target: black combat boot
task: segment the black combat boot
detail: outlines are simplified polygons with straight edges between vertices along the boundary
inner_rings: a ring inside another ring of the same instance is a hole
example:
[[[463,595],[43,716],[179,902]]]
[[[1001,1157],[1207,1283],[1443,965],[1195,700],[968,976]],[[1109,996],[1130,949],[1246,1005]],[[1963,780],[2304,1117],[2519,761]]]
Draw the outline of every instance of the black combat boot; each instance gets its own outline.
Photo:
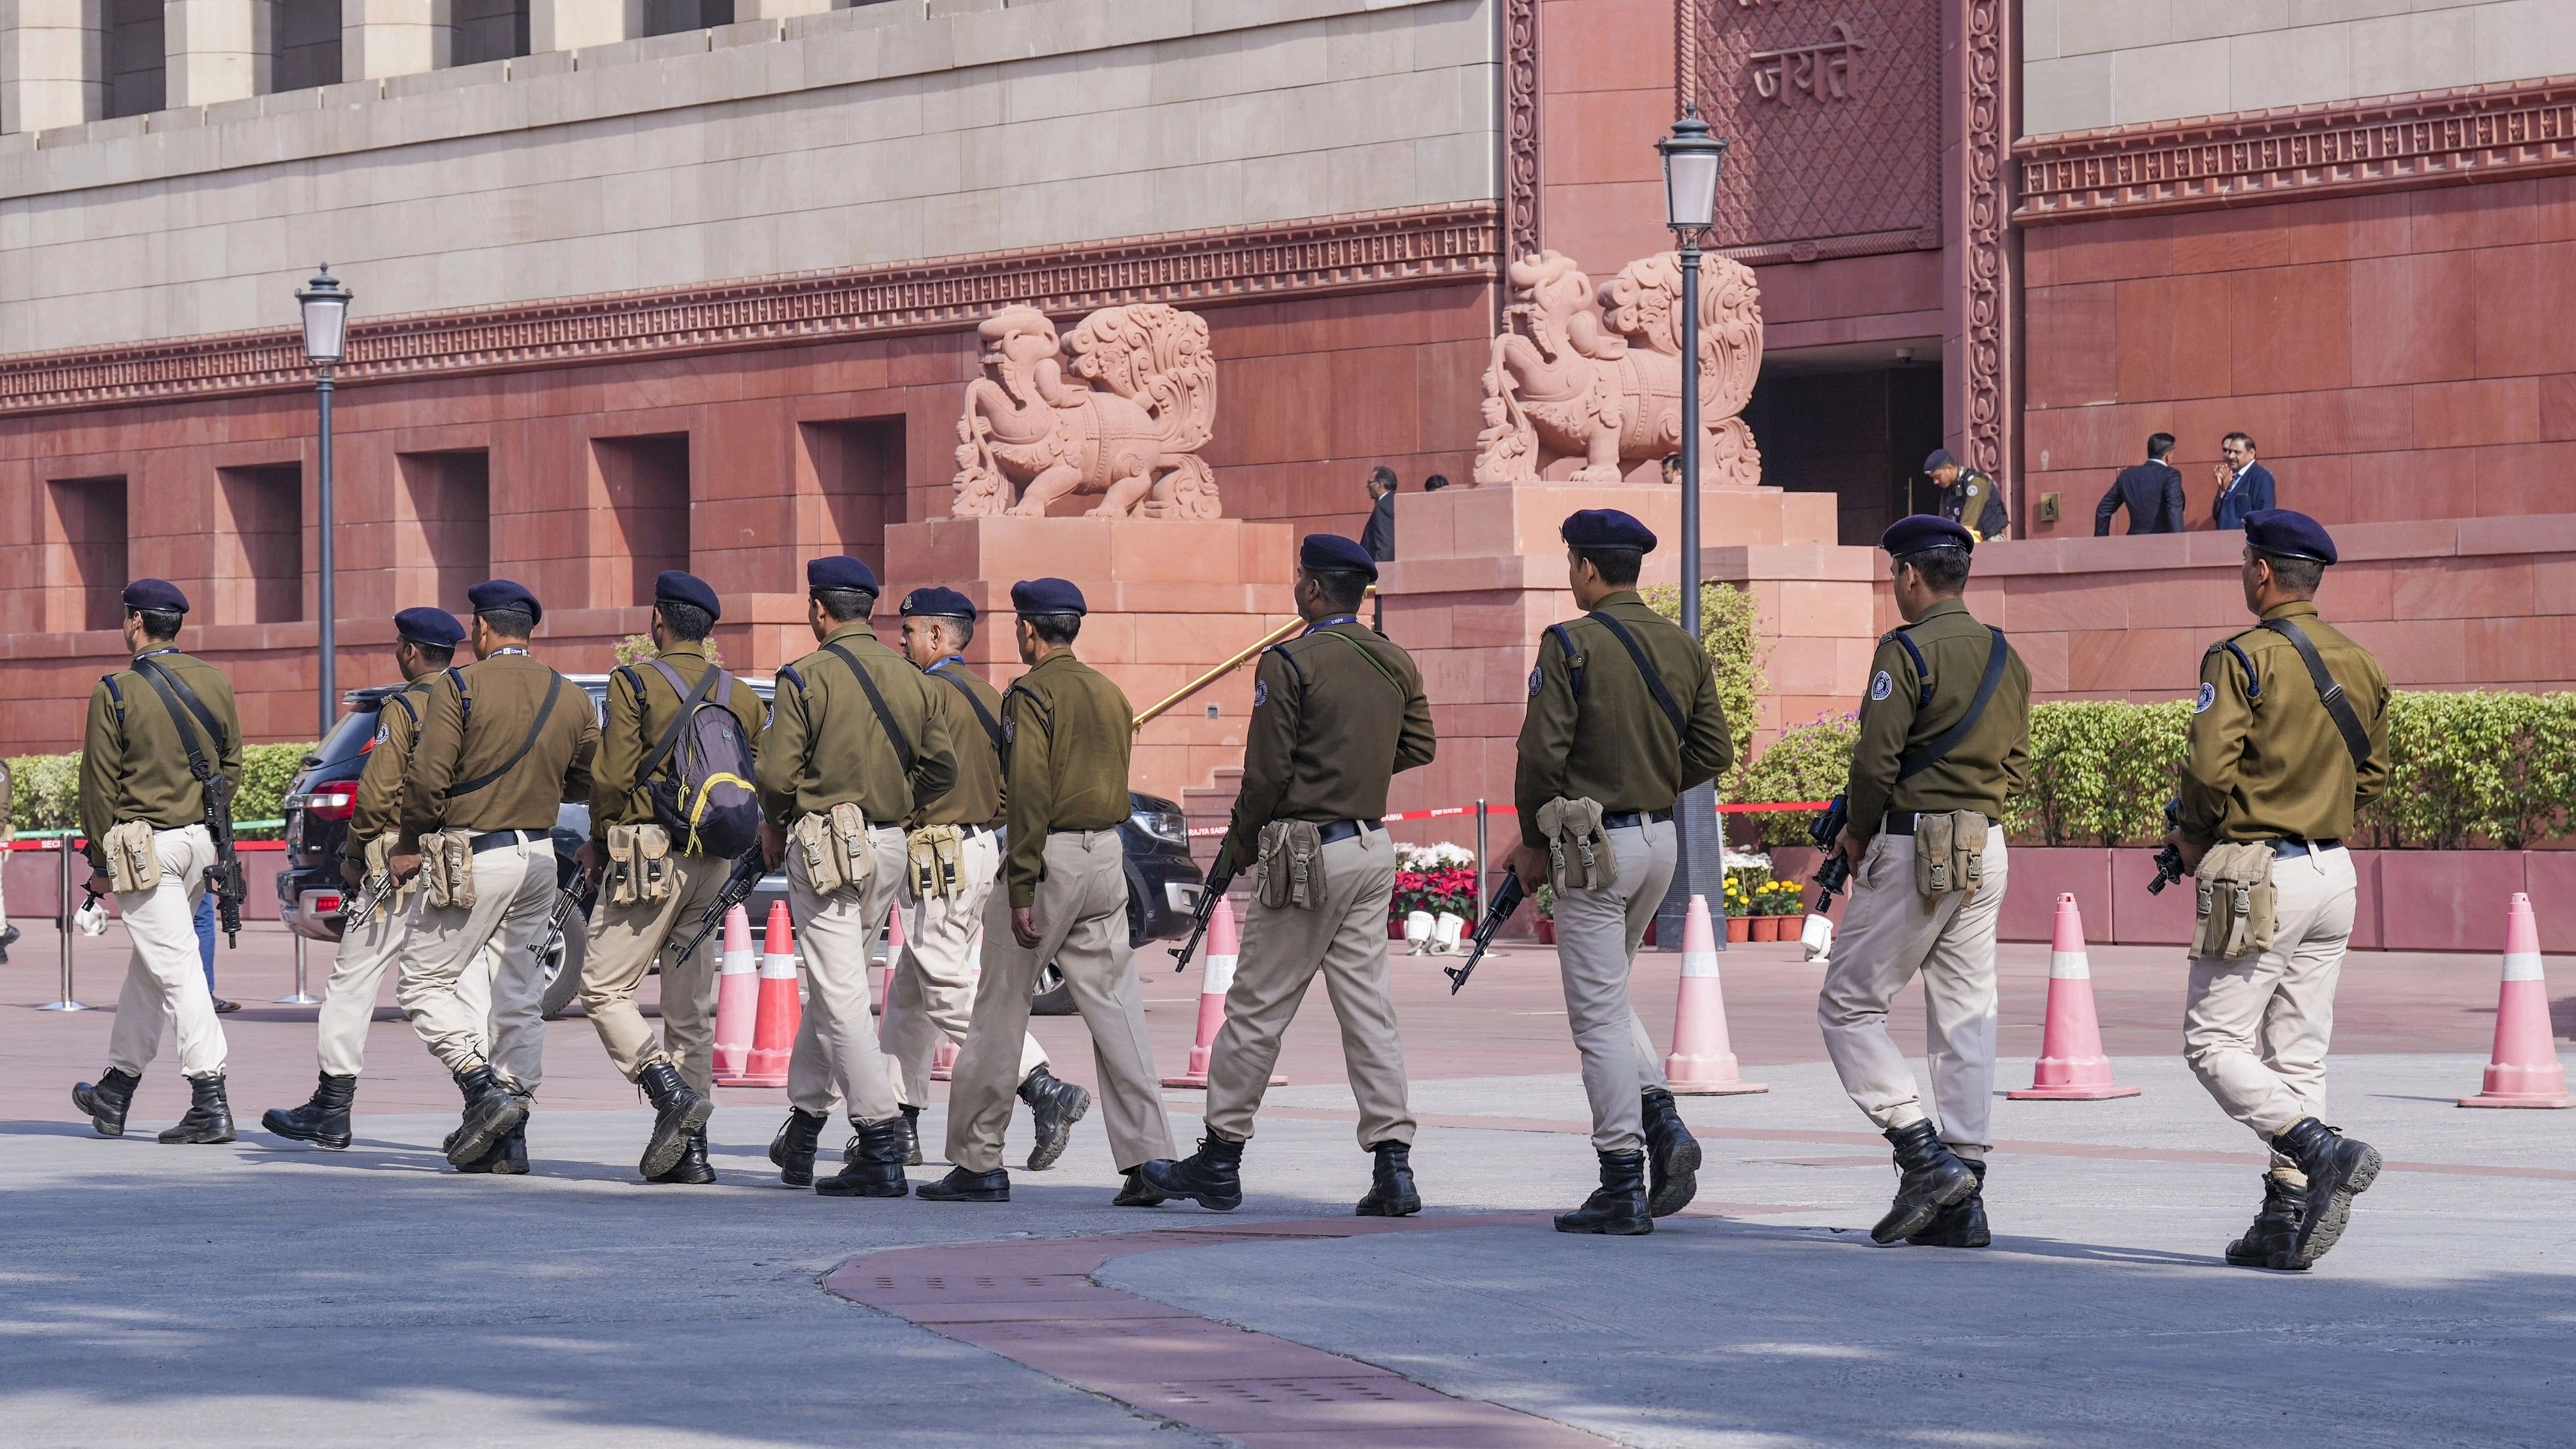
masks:
[[[225,1078],[220,1074],[189,1078],[192,1100],[189,1110],[178,1123],[158,1134],[158,1141],[167,1144],[214,1144],[229,1143],[235,1140],[235,1129],[225,1093]]]
[[[2286,1248],[2275,1251],[2269,1264],[2273,1269],[2306,1270],[2333,1248],[2346,1226],[2352,1198],[2371,1186],[2383,1165],[2380,1154],[2367,1144],[2344,1136],[2310,1116],[2271,1139],[2274,1150],[2292,1159],[2308,1178],[2299,1221]]]
[[[713,1184],[717,1179],[708,1157],[706,1129],[702,1127],[691,1132],[686,1139],[682,1157],[671,1169],[652,1181],[665,1184],[694,1185]]]
[[[1696,1173],[1702,1162],[1701,1148],[1681,1119],[1671,1091],[1660,1087],[1643,1091],[1644,1136],[1649,1157],[1649,1210],[1653,1217],[1667,1217],[1687,1206],[1696,1196]]]
[[[655,1110],[655,1119],[646,1148],[639,1162],[639,1174],[649,1181],[658,1180],[671,1170],[686,1153],[692,1135],[702,1128],[712,1114],[712,1103],[686,1085],[674,1067],[666,1061],[645,1066],[635,1079]]]
[[[973,1172],[961,1167],[954,1167],[942,1179],[917,1185],[916,1196],[926,1200],[952,1202],[1007,1202],[1011,1199],[1007,1171],[998,1168],[987,1172]]]
[[[1159,1207],[1169,1196],[1146,1181],[1141,1168],[1126,1171],[1120,1192],[1113,1198],[1112,1205],[1126,1207]]]
[[[450,1163],[461,1168],[483,1157],[493,1146],[525,1121],[530,1107],[528,1098],[503,1086],[487,1062],[455,1077],[466,1100],[459,1129],[448,1140],[446,1155]]]
[[[290,1139],[308,1141],[327,1148],[345,1149],[352,1140],[351,1113],[356,1077],[320,1074],[315,1093],[308,1103],[294,1109],[271,1109],[263,1114],[262,1125],[269,1133]]]
[[[1963,1163],[1976,1178],[1978,1186],[1967,1197],[1940,1209],[1925,1228],[1907,1237],[1906,1241],[1912,1245],[1970,1248],[1988,1248],[1992,1241],[1982,1202],[1982,1186],[1986,1176],[1986,1164],[1981,1160],[1962,1158]]]
[[[1233,1211],[1243,1202],[1239,1174],[1244,1143],[1227,1140],[1212,1131],[1200,1141],[1199,1151],[1184,1160],[1150,1160],[1133,1171],[1151,1188],[1169,1197],[1186,1197],[1214,1211]]]
[[[1056,1079],[1043,1064],[1033,1069],[1018,1089],[1018,1096],[1031,1107],[1035,1144],[1027,1163],[1028,1170],[1046,1170],[1058,1162],[1069,1142],[1072,1128],[1088,1112],[1092,1098],[1085,1088]]]
[[[2270,1268],[2274,1254],[2291,1251],[2302,1216],[2303,1188],[2291,1185],[2267,1170],[2263,1175],[2263,1202],[2246,1234],[2230,1242],[2224,1250],[2225,1261],[2234,1266]]]
[[[1645,1155],[1642,1151],[1599,1152],[1600,1187],[1577,1209],[1554,1216],[1554,1225],[1559,1232],[1613,1235],[1643,1235],[1654,1231],[1645,1184]]]
[[[133,1095],[139,1085],[140,1076],[110,1067],[103,1072],[98,1083],[77,1083],[72,1093],[75,1104],[90,1117],[94,1130],[101,1136],[118,1137],[122,1135]]]
[[[1890,1210],[1870,1232],[1874,1241],[1886,1246],[1924,1230],[1942,1209],[1976,1192],[1980,1178],[1942,1142],[1928,1118],[1883,1133],[1892,1142],[1900,1183]]]
[[[1409,1163],[1409,1143],[1390,1140],[1373,1144],[1369,1149],[1374,1156],[1373,1185],[1356,1206],[1354,1215],[1377,1217],[1403,1217],[1419,1212],[1421,1205]]]
[[[842,1172],[816,1181],[813,1189],[820,1195],[862,1197],[902,1197],[911,1191],[903,1172],[905,1129],[901,1116],[880,1121],[858,1123],[845,1151]]]
[[[8,964],[8,948],[14,945],[21,937],[20,928],[12,925],[0,930],[0,965]]]
[[[790,1116],[781,1126],[769,1149],[769,1159],[779,1167],[782,1184],[795,1187],[811,1186],[813,1180],[813,1168],[818,1149],[818,1140],[827,1119],[791,1106]]]
[[[917,1105],[903,1104],[899,1108],[903,1116],[906,1138],[906,1153],[903,1164],[908,1167],[923,1165],[924,1160],[920,1143],[918,1124],[923,1108]]]

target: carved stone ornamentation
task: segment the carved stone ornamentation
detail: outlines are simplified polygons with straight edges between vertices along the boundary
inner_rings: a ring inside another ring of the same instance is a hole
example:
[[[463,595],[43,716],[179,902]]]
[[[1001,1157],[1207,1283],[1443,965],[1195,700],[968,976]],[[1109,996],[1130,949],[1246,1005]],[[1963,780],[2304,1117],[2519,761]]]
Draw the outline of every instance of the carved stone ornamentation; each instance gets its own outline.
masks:
[[[1617,482],[1633,467],[1678,450],[1681,434],[1681,270],[1677,253],[1667,252],[1634,261],[1596,293],[1592,280],[1562,253],[1543,251],[1510,266],[1518,328],[1493,339],[1474,480],[1479,483],[1538,482],[1559,459],[1579,459],[1567,482]],[[1704,256],[1700,290],[1702,481],[1713,487],[1752,487],[1760,482],[1760,459],[1749,428],[1738,415],[1749,399],[1761,363],[1762,331],[1758,285],[1751,270],[1722,256]]]
[[[1053,502],[1074,493],[1103,495],[1091,516],[1205,519],[1221,513],[1213,472],[1196,453],[1211,437],[1215,406],[1215,366],[1205,319],[1163,303],[1101,308],[1062,338],[1045,312],[1026,305],[1007,306],[980,324],[986,375],[969,384],[960,422],[953,515],[963,517],[1009,513],[1043,518]]]

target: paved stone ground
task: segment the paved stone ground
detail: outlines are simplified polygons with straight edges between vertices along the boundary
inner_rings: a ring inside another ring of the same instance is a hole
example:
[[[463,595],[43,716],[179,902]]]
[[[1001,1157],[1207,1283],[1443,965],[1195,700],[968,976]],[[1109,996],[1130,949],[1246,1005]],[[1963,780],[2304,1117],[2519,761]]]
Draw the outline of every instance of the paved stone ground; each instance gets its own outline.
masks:
[[[1247,1167],[1251,1198],[1238,1214],[1108,1208],[1114,1172],[1095,1121],[1054,1173],[1020,1175],[1008,1206],[829,1201],[776,1187],[763,1157],[780,1094],[726,1091],[714,1126],[722,1187],[650,1189],[631,1180],[644,1117],[578,1018],[556,1024],[528,1180],[450,1178],[437,1169],[454,1095],[398,1020],[376,1026],[355,1148],[326,1154],[249,1132],[232,1148],[161,1148],[147,1134],[180,1110],[174,1069],[149,1076],[132,1137],[105,1142],[74,1120],[66,1086],[95,1072],[109,1017],[26,1010],[52,994],[52,937],[36,927],[0,978],[0,1420],[21,1443],[956,1444],[1038,1436],[1070,1444],[1240,1443],[2081,1444],[2226,1438],[2378,1444],[2564,1443],[2576,1337],[2576,1113],[2464,1113],[2492,1023],[2495,964],[2472,957],[2356,957],[2342,1001],[2334,1115],[2391,1159],[2341,1249],[2305,1278],[2225,1270],[2214,1252],[2251,1214],[2257,1155],[2172,1059],[2180,969],[2166,953],[2097,951],[2103,1015],[2136,1099],[2098,1104],[1998,1103],[1991,1253],[1872,1248],[1864,1236],[1890,1186],[1883,1146],[1834,1088],[1811,1024],[1815,972],[1776,946],[1725,958],[1738,1047],[1771,1094],[1685,1102],[1711,1157],[1699,1205],[1646,1240],[1568,1239],[1518,1216],[1571,1203],[1591,1171],[1549,957],[1526,948],[1492,964],[1453,1002],[1426,963],[1406,965],[1401,995],[1425,1128],[1416,1161],[1434,1211],[1398,1233],[1341,1238],[1366,1177],[1320,994],[1298,1025]],[[311,1009],[258,1006],[228,1021],[239,1115],[301,1099],[311,1080]],[[2046,955],[2006,949],[2006,1086],[2028,1071]],[[223,966],[226,993],[261,1003],[286,989],[284,943],[253,932]],[[1158,1053],[1173,1068],[1187,1047],[1194,979],[1148,974]],[[896,1266],[975,1302],[935,1313],[898,1286],[875,1309],[851,1300]],[[1665,1031],[1675,968],[1669,955],[1641,967],[1640,1003]],[[114,939],[82,945],[82,994],[113,1001]],[[1066,1076],[1090,1077],[1076,1022],[1039,1022]],[[1201,1346],[1242,1367],[1215,1384],[1180,1361]],[[1196,1094],[1170,1093],[1178,1133],[1195,1135]]]

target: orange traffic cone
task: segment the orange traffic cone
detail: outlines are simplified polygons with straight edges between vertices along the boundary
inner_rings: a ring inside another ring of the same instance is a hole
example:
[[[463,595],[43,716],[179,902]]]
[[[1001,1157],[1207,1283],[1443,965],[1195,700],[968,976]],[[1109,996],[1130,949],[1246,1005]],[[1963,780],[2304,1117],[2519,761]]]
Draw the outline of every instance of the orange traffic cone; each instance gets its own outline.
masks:
[[[883,963],[872,966],[870,976],[873,1014],[882,1017],[890,986],[891,972],[906,944],[902,910],[898,907],[889,914]]]
[[[750,945],[747,915],[743,907],[736,904],[725,917],[714,1029],[713,1078],[720,1085],[743,1084],[758,1005],[758,965]]]
[[[1670,1091],[1678,1095],[1730,1095],[1768,1092],[1767,1085],[1746,1083],[1741,1078],[1738,1061],[1731,1047],[1722,996],[1715,935],[1705,896],[1693,894],[1686,919],[1672,1052],[1664,1065]]]
[[[751,1048],[741,1086],[785,1086],[789,1060],[802,1016],[789,912],[785,901],[773,902],[767,925],[765,946],[760,965],[757,1008]]]
[[[1225,1000],[1239,960],[1240,943],[1230,901],[1220,897],[1214,909],[1207,934],[1205,962],[1196,1033],[1185,1074],[1162,1079],[1163,1086],[1206,1088],[1213,1044],[1225,1018]],[[1270,1085],[1284,1085],[1288,1079],[1276,1074],[1270,1078]]]
[[[2567,1108],[2576,1105],[2576,1097],[2569,1096],[2564,1070],[2557,1058],[2534,913],[2525,894],[2516,892],[2510,899],[2497,1020],[2490,1065],[2485,1069],[2481,1094],[2458,1100],[2461,1107]]]
[[[2100,1100],[2140,1095],[2142,1087],[2114,1085],[2112,1067],[2103,1049],[2089,974],[2089,959],[2076,897],[2063,893],[2058,897],[2042,1045],[2031,1088],[2006,1093],[2012,1100]]]

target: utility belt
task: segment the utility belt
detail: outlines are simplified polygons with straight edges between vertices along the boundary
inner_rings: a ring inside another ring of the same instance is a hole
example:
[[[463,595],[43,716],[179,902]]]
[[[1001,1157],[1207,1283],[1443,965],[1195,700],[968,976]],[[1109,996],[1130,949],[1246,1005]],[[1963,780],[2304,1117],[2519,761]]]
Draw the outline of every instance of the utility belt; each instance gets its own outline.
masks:
[[[2276,858],[2295,858],[2343,848],[2344,842],[2340,839],[2312,840],[2284,837],[2267,842],[2272,848]]]
[[[870,824],[856,802],[841,802],[822,812],[809,813],[798,818],[790,830],[789,848],[804,862],[809,887],[819,896],[829,896],[844,890],[864,892],[873,874],[873,852],[869,844],[873,831],[895,827]]]
[[[156,890],[163,874],[154,837],[164,828],[139,820],[118,823],[105,832],[100,843],[107,859],[107,872],[113,893],[123,894]],[[167,829],[186,829],[182,826]]]
[[[1887,812],[1881,833],[1914,838],[1914,870],[1917,893],[1930,903],[1953,891],[1973,895],[1983,884],[1984,848],[1993,822],[1979,811],[1964,810],[1928,812]]]
[[[518,829],[478,832],[458,829],[432,831],[420,836],[421,880],[429,906],[441,908],[469,909],[477,902],[472,858],[483,853],[545,841],[547,831]]]
[[[1255,899],[1271,909],[1319,909],[1325,892],[1324,846],[1384,830],[1382,821],[1375,818],[1324,822],[1274,819],[1258,832],[1254,867]]]
[[[2194,959],[2236,960],[2260,954],[2273,948],[2278,898],[2272,870],[2277,860],[2299,858],[2343,848],[2341,839],[2316,840],[2282,837],[2248,842],[2221,842],[2210,846],[2196,873],[2196,925],[2190,953]]]
[[[1604,812],[1601,817],[1602,826],[1607,829],[1641,828],[1650,823],[1670,822],[1674,817],[1674,811],[1669,808],[1655,810]]]

